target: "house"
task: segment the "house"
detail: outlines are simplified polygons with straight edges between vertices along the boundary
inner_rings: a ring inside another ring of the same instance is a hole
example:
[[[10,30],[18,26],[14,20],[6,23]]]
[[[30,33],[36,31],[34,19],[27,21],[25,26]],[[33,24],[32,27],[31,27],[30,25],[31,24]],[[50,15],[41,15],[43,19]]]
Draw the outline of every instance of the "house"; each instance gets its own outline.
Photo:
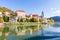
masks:
[[[41,15],[40,17],[39,15],[39,20],[42,19]]]
[[[9,22],[17,22],[16,18],[9,17]]]
[[[17,20],[16,15],[9,13],[11,12],[6,11],[5,13],[4,11],[4,15],[9,17],[9,22],[17,22]]]
[[[0,13],[0,17],[4,16],[3,15],[1,11]]]
[[[26,18],[26,16],[25,11],[21,10],[17,10],[16,12],[16,16],[20,18]]]
[[[46,18],[44,18],[43,21],[45,23],[49,23],[49,20]]]
[[[4,11],[4,15],[9,17],[10,16],[10,12],[6,11],[5,13]]]
[[[32,14],[31,13],[30,18],[38,18],[38,14]]]
[[[9,22],[17,22],[17,19],[15,15],[11,14],[10,13]]]

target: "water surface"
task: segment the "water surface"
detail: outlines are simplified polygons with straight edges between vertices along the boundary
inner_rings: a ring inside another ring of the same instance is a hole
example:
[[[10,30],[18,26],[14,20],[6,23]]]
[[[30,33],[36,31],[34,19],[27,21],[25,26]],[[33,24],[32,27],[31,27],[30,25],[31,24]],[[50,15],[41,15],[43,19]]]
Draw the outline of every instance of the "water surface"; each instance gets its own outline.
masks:
[[[60,23],[56,22],[55,21],[54,25],[48,24],[44,24],[32,25],[4,25],[4,28],[0,28],[0,40],[60,40]]]

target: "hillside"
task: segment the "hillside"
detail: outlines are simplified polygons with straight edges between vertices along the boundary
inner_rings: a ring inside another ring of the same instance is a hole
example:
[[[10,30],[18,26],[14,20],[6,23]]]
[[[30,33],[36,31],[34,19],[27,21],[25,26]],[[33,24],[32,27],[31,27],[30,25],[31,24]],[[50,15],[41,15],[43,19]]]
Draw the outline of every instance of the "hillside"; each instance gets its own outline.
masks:
[[[6,11],[11,12],[9,13],[13,14],[15,13],[11,10],[5,7],[1,7],[0,5],[0,12],[4,13]]]
[[[54,19],[55,22],[60,22],[60,16],[55,16],[53,17],[49,17],[53,19]]]

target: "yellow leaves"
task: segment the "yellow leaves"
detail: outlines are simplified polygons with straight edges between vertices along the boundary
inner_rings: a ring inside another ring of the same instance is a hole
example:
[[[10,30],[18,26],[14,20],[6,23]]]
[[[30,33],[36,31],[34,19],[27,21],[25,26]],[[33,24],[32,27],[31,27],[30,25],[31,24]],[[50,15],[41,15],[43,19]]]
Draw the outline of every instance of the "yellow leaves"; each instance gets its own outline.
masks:
[[[54,24],[54,20],[52,19],[48,22],[52,25]]]
[[[0,7],[0,12],[1,12],[3,13],[7,11],[11,13],[11,14],[15,14],[14,11],[11,10],[5,7]]]
[[[38,21],[36,18],[32,18],[33,23],[34,22],[38,22]]]
[[[0,23],[4,22],[4,21],[2,17],[0,17]]]
[[[51,18],[50,23],[54,23],[54,20],[52,19]]]
[[[38,20],[41,22],[43,22],[43,19]]]

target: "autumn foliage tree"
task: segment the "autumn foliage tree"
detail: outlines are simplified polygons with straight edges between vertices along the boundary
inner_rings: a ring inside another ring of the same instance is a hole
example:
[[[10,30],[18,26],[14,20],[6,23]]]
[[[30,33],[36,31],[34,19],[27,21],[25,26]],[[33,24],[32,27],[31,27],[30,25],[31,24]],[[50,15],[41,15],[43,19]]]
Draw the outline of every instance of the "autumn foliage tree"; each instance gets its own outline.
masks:
[[[43,19],[38,20],[42,23],[43,23]]]
[[[11,13],[11,14],[15,14],[13,13],[15,12],[5,7],[1,7],[0,5],[0,12],[4,13],[5,12],[7,11]]]
[[[4,13],[5,12],[7,11],[10,12],[10,14],[15,14],[15,12],[5,7],[0,6],[0,13],[1,11],[3,15]],[[7,16],[3,16],[1,19],[0,17],[0,22],[2,22],[2,18],[3,18],[4,22],[8,22],[9,21],[9,17]]]
[[[54,23],[54,20],[52,19],[51,18],[49,22],[51,23]]]
[[[4,22],[4,21],[2,17],[0,17],[0,23]]]
[[[29,21],[33,22],[37,22],[39,21],[35,18],[33,18]]]

